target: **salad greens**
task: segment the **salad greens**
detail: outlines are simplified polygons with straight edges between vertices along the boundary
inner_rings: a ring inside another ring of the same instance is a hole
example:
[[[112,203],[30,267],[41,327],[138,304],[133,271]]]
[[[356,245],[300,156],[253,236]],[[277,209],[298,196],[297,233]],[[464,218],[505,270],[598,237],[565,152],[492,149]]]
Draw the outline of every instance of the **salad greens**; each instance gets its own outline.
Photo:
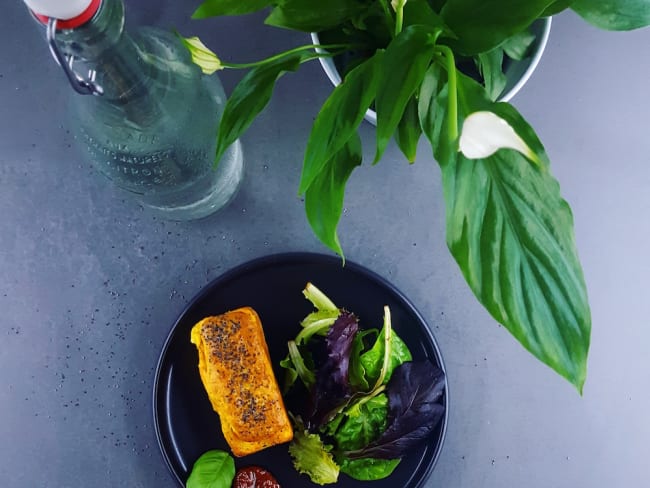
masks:
[[[201,455],[194,465],[190,475],[186,483],[186,488],[230,488],[235,475],[235,466],[233,458],[226,452],[218,450],[210,450]]]
[[[313,482],[323,484],[336,482],[340,471],[358,480],[383,479],[391,474],[407,451],[430,436],[444,415],[444,373],[429,361],[413,361],[410,351],[392,328],[390,309],[385,307],[382,329],[360,329],[358,319],[353,313],[339,308],[310,282],[302,293],[317,308],[301,322],[302,328],[296,338],[288,343],[289,354],[280,364],[286,371],[287,401],[295,427],[295,436],[289,448],[296,469],[310,477]]]

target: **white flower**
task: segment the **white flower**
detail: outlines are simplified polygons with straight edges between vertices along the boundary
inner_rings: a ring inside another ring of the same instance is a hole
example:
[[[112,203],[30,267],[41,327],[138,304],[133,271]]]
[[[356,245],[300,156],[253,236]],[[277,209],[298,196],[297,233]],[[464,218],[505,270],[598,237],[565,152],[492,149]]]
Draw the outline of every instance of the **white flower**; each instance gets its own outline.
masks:
[[[399,8],[400,9],[403,9],[405,5],[407,2],[407,0],[391,0],[391,5],[394,11],[397,12]]]
[[[216,54],[206,47],[198,37],[185,38],[181,37],[181,40],[190,52],[193,62],[199,66],[205,74],[211,74],[218,70],[224,69],[221,61]]]
[[[466,158],[473,159],[487,158],[492,155],[498,150],[504,148],[514,149],[533,161],[538,162],[539,158],[517,133],[508,122],[492,112],[486,111],[479,111],[471,114],[464,120],[459,143],[459,149]]]

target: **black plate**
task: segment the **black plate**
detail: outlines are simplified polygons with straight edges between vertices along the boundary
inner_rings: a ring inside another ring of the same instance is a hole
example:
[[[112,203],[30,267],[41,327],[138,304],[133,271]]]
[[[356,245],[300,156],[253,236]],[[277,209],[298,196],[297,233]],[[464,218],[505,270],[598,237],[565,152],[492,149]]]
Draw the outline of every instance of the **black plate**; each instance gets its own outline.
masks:
[[[219,314],[243,306],[252,306],[261,317],[273,364],[280,381],[283,376],[276,365],[286,354],[286,343],[298,333],[300,321],[313,307],[301,294],[305,284],[310,280],[331,298],[336,305],[357,313],[362,328],[381,328],[384,305],[390,305],[393,327],[411,350],[414,359],[428,358],[444,370],[442,359],[434,338],[422,317],[413,306],[397,289],[375,274],[349,261],[343,268],[339,259],[332,256],[300,253],[269,256],[246,263],[224,274],[205,287],[191,302],[175,323],[164,345],[156,372],[153,403],[156,433],[164,458],[176,479],[183,487],[195,460],[204,452],[211,449],[230,450],[221,433],[218,416],[212,409],[198,374],[196,349],[189,339],[192,326],[206,316]],[[336,488],[372,487],[377,488],[414,488],[423,486],[439,455],[446,430],[447,417],[447,412],[430,441],[413,450],[387,479],[369,482],[356,481],[341,473]],[[286,445],[280,445],[236,460],[236,466],[259,465],[271,471],[283,487],[298,488],[312,488],[316,486],[293,469]],[[447,394],[443,400],[447,408]]]

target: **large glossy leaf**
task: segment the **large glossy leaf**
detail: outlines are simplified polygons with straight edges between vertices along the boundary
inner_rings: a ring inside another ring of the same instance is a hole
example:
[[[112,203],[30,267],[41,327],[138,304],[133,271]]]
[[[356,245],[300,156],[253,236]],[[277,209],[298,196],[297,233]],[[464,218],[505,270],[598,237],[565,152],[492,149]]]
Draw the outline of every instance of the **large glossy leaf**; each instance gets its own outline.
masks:
[[[508,122],[536,153],[540,164],[533,164],[518,152],[502,149],[487,159],[471,160],[454,151],[446,161],[441,161],[446,210],[448,245],[464,276],[476,296],[496,320],[505,326],[525,348],[571,382],[581,391],[585,380],[591,323],[586,288],[574,241],[572,213],[566,201],[561,197],[558,184],[549,171],[548,162],[542,146],[530,127],[510,104],[490,104],[480,86],[462,75],[459,79],[460,121],[472,111],[490,109]],[[442,124],[441,137],[445,137],[446,124]]]
[[[404,28],[411,25],[423,25],[440,27],[443,31],[443,35],[453,37],[454,35],[446,25],[442,17],[433,10],[429,0],[408,0],[403,9],[403,24]]]
[[[468,160],[459,154],[456,160],[443,167],[443,181],[447,211],[447,239],[449,247],[474,293],[496,320],[504,325],[530,352],[570,381],[581,391],[585,380],[590,328],[590,317],[585,286],[574,242],[572,216],[568,205],[560,196],[558,184],[549,172],[535,167],[518,152],[503,150],[484,160]]]
[[[646,0],[575,0],[570,7],[586,20],[592,24],[600,28],[610,30],[630,30],[643,27],[650,25],[650,1]]]
[[[325,2],[316,2],[312,0],[278,0],[276,6],[264,22],[269,25],[307,32],[318,32],[339,25],[357,14],[363,10],[363,5],[358,2],[347,0],[329,0]]]
[[[386,50],[380,71],[381,75],[379,85],[377,89],[376,110],[377,114],[377,150],[375,158],[375,163],[379,160],[398,126],[408,102],[420,85],[433,56],[436,40],[442,29],[438,27],[419,25],[414,25],[406,28],[393,40]]]
[[[275,2],[272,0],[205,0],[197,9],[191,17],[195,19],[201,19],[224,15],[240,15],[254,12],[262,9]]]
[[[418,95],[418,113],[422,130],[435,148],[439,139],[439,133],[440,129],[435,128],[436,122],[443,119],[445,114],[443,110],[436,106],[436,102],[447,98],[445,97],[439,97],[440,93],[446,85],[447,81],[447,75],[443,68],[437,63],[430,65],[422,81]]]
[[[554,15],[564,10],[570,6],[576,0],[557,0],[550,4],[543,13],[542,16],[549,16]]]
[[[441,12],[442,17],[451,30],[458,36],[457,40],[449,43],[458,51],[467,55],[472,55],[487,51],[497,46],[507,38],[525,29],[546,10],[553,0],[448,0]]]
[[[217,140],[216,161],[219,161],[226,149],[239,138],[268,103],[271,97],[275,83],[282,74],[289,71],[296,71],[302,61],[312,56],[313,53],[297,52],[254,68],[240,81],[233,91],[225,106],[221,121]]]
[[[529,31],[523,31],[509,38],[501,44],[500,48],[502,48],[506,55],[512,59],[521,60],[528,56],[532,45],[536,38],[535,34]]]
[[[305,208],[308,220],[315,234],[324,244],[343,257],[343,253],[337,233],[337,228],[343,208],[345,186],[350,175],[356,166],[360,165],[362,160],[362,149],[359,137],[355,132],[343,146],[327,161],[323,169],[312,182],[305,194]]]
[[[416,156],[418,142],[422,133],[418,117],[418,106],[416,98],[412,97],[407,104],[402,117],[395,133],[395,138],[398,145],[409,162],[414,163]]]
[[[341,84],[337,86],[323,105],[314,123],[307,145],[299,189],[301,194],[307,190],[314,180],[323,170],[328,160],[337,153],[356,131],[369,107],[375,98],[379,76],[378,72],[383,53],[379,50],[375,55],[350,71]]]
[[[506,86],[507,80],[503,70],[503,56],[504,50],[500,47],[496,47],[487,52],[478,54],[477,58],[478,62],[479,71],[484,80],[485,87],[489,95],[491,100],[496,100],[501,94]]]

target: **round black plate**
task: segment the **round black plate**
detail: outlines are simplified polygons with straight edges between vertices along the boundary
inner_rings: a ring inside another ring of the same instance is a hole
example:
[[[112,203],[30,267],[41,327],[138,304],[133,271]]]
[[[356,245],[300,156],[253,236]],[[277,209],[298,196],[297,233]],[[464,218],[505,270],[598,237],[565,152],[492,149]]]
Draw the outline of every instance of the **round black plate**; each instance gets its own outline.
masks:
[[[257,311],[262,321],[273,364],[280,382],[284,376],[277,364],[287,353],[286,342],[295,337],[300,328],[299,323],[314,307],[301,295],[305,285],[309,280],[330,297],[338,306],[353,311],[359,318],[361,328],[381,328],[384,304],[390,306],[393,327],[410,349],[415,360],[428,358],[444,370],[442,359],[434,338],[422,317],[408,300],[395,288],[377,275],[351,262],[341,265],[340,259],[332,256],[299,253],[269,256],[246,263],[224,274],[205,287],[192,301],[175,323],[166,341],[157,367],[153,403],[155,428],[161,450],[171,471],[183,487],[194,463],[201,454],[210,449],[230,450],[221,433],[218,416],[212,409],[199,377],[197,350],[190,340],[190,331],[193,325],[206,316],[219,314],[243,306],[251,306]],[[430,441],[409,453],[387,479],[369,482],[356,481],[341,473],[336,488],[372,487],[377,488],[414,488],[423,486],[439,455],[446,429],[447,417],[447,412]],[[314,484],[294,470],[286,444],[235,460],[236,466],[259,465],[271,471],[283,487],[298,488],[315,488]],[[447,394],[444,401],[447,408]]]

